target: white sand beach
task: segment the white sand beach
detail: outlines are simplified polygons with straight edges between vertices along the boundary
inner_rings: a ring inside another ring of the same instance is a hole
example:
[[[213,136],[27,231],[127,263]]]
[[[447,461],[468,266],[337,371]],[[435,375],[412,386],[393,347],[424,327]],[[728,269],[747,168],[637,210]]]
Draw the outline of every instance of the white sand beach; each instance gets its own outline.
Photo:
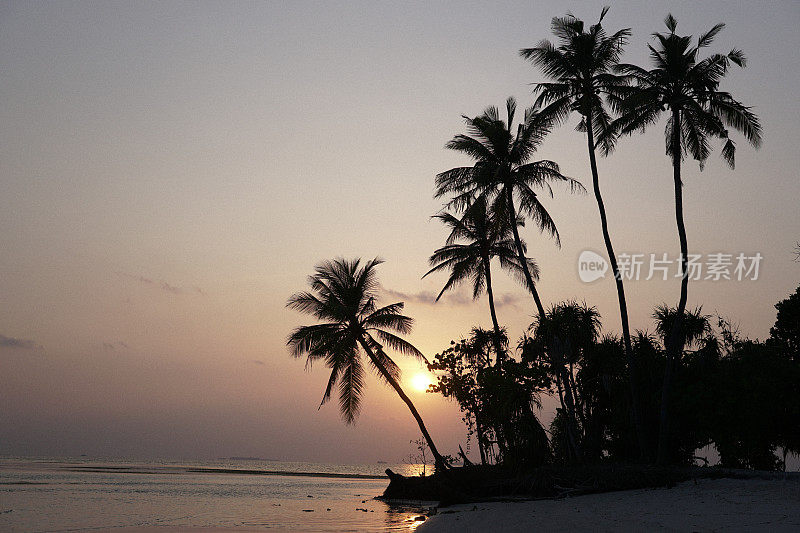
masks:
[[[419,527],[418,533],[446,532],[613,531],[800,531],[800,479],[796,478],[783,480],[738,479],[696,480],[682,483],[673,488],[625,491],[579,496],[558,500],[543,500],[508,503],[488,503],[453,506],[442,510]]]

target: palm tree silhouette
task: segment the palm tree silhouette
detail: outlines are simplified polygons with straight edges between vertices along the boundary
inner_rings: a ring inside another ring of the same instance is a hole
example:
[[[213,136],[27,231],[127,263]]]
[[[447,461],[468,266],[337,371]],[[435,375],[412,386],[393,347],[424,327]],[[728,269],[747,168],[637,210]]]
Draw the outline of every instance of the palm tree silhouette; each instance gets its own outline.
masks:
[[[676,221],[680,244],[682,276],[680,296],[672,327],[666,341],[667,362],[662,393],[657,461],[662,464],[668,460],[669,424],[669,403],[674,362],[682,351],[685,336],[682,332],[688,292],[688,248],[683,213],[681,163],[686,151],[699,162],[701,170],[711,151],[709,138],[718,138],[724,141],[721,155],[733,169],[734,165],[735,143],[729,138],[727,126],[737,130],[757,149],[761,144],[761,128],[759,120],[749,107],[734,99],[730,93],[718,89],[732,62],[742,68],[747,64],[742,50],[734,49],[727,54],[713,54],[703,59],[697,58],[701,49],[710,45],[718,33],[724,28],[724,24],[717,24],[698,39],[694,47],[691,36],[676,35],[677,20],[670,14],[664,20],[669,33],[655,33],[656,46],[648,45],[654,68],[649,70],[630,64],[617,65],[616,70],[625,75],[633,85],[627,89],[621,89],[611,100],[622,115],[610,130],[626,133],[641,131],[658,120],[662,112],[670,110],[666,131],[666,154],[672,159]]]
[[[601,12],[598,22],[586,30],[583,21],[570,14],[553,18],[551,26],[560,43],[557,47],[548,40],[543,40],[535,47],[520,50],[520,55],[539,67],[552,82],[537,84],[534,92],[539,94],[535,105],[543,106],[541,114],[552,117],[555,123],[564,122],[575,110],[582,116],[578,129],[586,134],[594,194],[599,211],[604,242],[615,279],[624,344],[629,370],[629,381],[632,398],[632,412],[639,443],[640,454],[644,455],[647,449],[639,401],[636,366],[631,343],[627,306],[624,289],[608,228],[606,212],[600,189],[595,150],[598,144],[606,155],[612,150],[614,137],[607,133],[612,120],[604,105],[604,95],[616,94],[619,88],[625,85],[625,78],[611,73],[612,68],[617,65],[623,48],[631,34],[629,27],[608,36],[602,26],[602,21],[608,10],[606,6]]]
[[[445,245],[435,251],[429,260],[432,267],[423,277],[445,269],[450,271],[450,276],[436,299],[438,301],[444,293],[468,279],[472,282],[473,298],[477,299],[485,289],[487,293],[494,332],[493,341],[496,357],[496,364],[501,364],[506,352],[496,313],[491,274],[491,261],[494,257],[499,259],[501,267],[513,273],[524,280],[523,267],[520,265],[515,243],[510,233],[506,217],[494,217],[488,210],[485,196],[479,196],[465,212],[461,219],[449,213],[441,213],[434,216],[451,229]],[[526,258],[527,267],[533,279],[538,279],[539,270],[534,260]],[[517,218],[517,224],[522,225],[524,220]]]
[[[507,217],[514,239],[518,258],[527,285],[533,297],[539,314],[544,315],[544,309],[528,265],[516,221],[519,214],[532,219],[541,231],[552,236],[560,247],[560,238],[554,221],[539,200],[535,189],[544,189],[552,196],[551,183],[558,182],[567,184],[571,191],[584,190],[583,186],[575,180],[561,174],[557,163],[547,160],[528,162],[534,152],[551,128],[551,122],[539,113],[535,105],[525,110],[523,122],[513,131],[513,122],[516,109],[516,100],[512,97],[506,101],[507,121],[501,120],[497,107],[488,107],[480,116],[473,118],[464,116],[469,135],[459,134],[446,144],[446,148],[465,153],[477,161],[472,167],[457,167],[436,175],[436,197],[454,194],[447,206],[464,211],[477,197],[484,196],[496,215]],[[515,196],[519,201],[515,207]]]
[[[393,388],[409,408],[434,456],[438,468],[445,468],[445,461],[439,453],[416,408],[400,386],[400,368],[384,351],[376,337],[396,351],[427,361],[421,352],[412,345],[388,330],[404,334],[410,332],[413,322],[412,318],[400,314],[403,308],[402,302],[380,307],[376,306],[378,283],[374,268],[383,261],[376,258],[361,265],[361,259],[347,260],[341,258],[321,263],[309,278],[311,290],[292,294],[287,303],[287,307],[312,315],[327,322],[295,328],[286,341],[294,357],[307,356],[307,366],[318,360],[323,360],[331,373],[320,407],[328,401],[335,386],[339,384],[339,407],[346,423],[353,424],[359,412],[365,377],[362,350],[366,355],[370,365],[386,383]]]
[[[580,428],[586,429],[586,422],[582,408],[582,399],[575,381],[576,367],[581,366],[584,355],[591,350],[599,335],[601,327],[600,316],[596,308],[574,301],[567,301],[555,305],[530,326],[529,350],[546,361],[555,380],[562,411],[566,417],[566,429],[569,445],[575,457],[580,461],[583,457]]]
[[[693,346],[704,337],[712,332],[710,321],[710,315],[706,315],[702,314],[702,307],[698,307],[691,311],[684,311],[682,331],[683,337],[681,346]],[[666,343],[674,324],[677,313],[677,309],[669,307],[665,304],[661,304],[655,308],[652,316],[656,322],[656,332],[661,338],[663,343]]]

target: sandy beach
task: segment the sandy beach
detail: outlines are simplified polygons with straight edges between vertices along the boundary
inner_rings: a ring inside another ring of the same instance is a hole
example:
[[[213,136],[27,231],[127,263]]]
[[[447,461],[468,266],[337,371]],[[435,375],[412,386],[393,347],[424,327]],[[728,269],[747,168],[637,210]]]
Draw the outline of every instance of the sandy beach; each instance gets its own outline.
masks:
[[[699,480],[686,482],[669,489],[650,489],[593,494],[558,500],[546,500],[505,503],[488,503],[453,506],[442,510],[418,528],[418,533],[445,532],[459,532],[596,531],[800,531],[800,479],[795,478],[784,480],[738,479]]]

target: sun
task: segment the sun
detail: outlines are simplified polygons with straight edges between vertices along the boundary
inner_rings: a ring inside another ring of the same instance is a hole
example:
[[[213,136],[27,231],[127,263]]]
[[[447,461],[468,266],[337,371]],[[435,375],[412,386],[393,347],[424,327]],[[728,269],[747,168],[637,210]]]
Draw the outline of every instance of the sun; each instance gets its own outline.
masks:
[[[429,374],[425,373],[418,373],[412,377],[411,382],[412,387],[419,392],[423,392],[427,390],[429,385],[432,384]]]

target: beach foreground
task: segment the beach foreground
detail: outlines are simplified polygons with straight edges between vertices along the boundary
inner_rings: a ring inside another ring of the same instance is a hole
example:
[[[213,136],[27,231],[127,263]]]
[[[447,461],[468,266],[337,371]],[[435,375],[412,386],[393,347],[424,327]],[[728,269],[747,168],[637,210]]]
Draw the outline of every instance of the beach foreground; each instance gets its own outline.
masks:
[[[418,533],[447,532],[469,532],[498,531],[502,532],[553,531],[646,531],[655,530],[678,531],[800,531],[800,479],[795,478],[783,480],[742,479],[703,479],[681,483],[672,488],[635,490],[586,495],[563,499],[497,503],[463,504],[442,509],[417,529]]]

